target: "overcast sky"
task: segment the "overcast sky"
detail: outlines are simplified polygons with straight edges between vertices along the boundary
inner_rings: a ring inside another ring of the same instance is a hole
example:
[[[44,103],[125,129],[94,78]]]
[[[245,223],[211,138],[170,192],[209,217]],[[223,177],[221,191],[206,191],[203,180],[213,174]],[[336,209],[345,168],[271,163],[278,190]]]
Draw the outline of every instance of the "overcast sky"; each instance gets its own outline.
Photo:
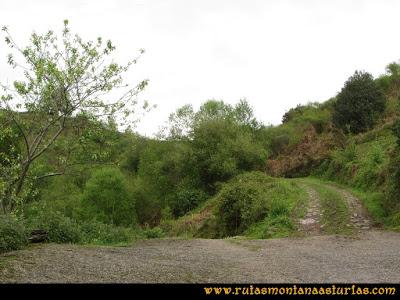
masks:
[[[147,51],[139,63],[132,69],[129,79],[133,82],[147,78],[151,81],[140,97],[159,107],[144,116],[137,129],[141,134],[152,135],[166,121],[169,114],[182,105],[190,103],[196,107],[209,98],[221,99],[232,104],[245,97],[253,107],[257,118],[265,123],[278,124],[285,111],[299,103],[326,100],[339,92],[345,80],[357,69],[365,70],[376,76],[384,73],[386,64],[400,59],[399,19],[400,11],[400,0],[331,0],[289,0],[285,1],[259,0],[64,0],[0,0],[0,25],[7,25],[10,31],[20,44],[26,44],[31,31],[43,32],[49,29],[62,29],[62,20],[69,19],[71,29],[86,38],[94,39],[98,36],[111,39],[117,47],[117,60],[123,62],[136,56],[138,49],[143,48]],[[0,46],[1,60],[0,78],[4,80],[13,76],[4,67],[5,55],[3,42]]]

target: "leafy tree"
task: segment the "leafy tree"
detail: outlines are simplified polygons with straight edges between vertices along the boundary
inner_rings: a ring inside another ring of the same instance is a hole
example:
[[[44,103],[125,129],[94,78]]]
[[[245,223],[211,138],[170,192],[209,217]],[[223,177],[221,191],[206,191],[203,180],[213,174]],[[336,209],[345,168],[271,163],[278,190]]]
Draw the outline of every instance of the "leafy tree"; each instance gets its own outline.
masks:
[[[385,106],[385,101],[384,96],[381,90],[374,81],[372,75],[368,73],[356,71],[354,75],[349,78],[340,92],[334,105],[333,121],[337,127],[347,130],[353,133],[357,133],[362,132],[372,127],[375,123],[380,113],[384,112]]]
[[[32,176],[31,171],[32,164],[45,153],[54,147],[60,136],[73,127],[78,117],[86,122],[113,119],[120,124],[124,121],[131,122],[134,111],[138,103],[136,95],[148,84],[146,80],[132,87],[124,83],[123,76],[137,60],[139,56],[124,65],[120,65],[111,60],[110,56],[115,49],[111,41],[104,42],[101,37],[94,41],[85,41],[78,35],[72,35],[68,26],[68,21],[64,21],[64,28],[60,37],[55,35],[53,31],[40,35],[33,33],[29,45],[22,49],[17,45],[6,27],[1,28],[5,34],[5,42],[10,48],[12,53],[8,55],[8,63],[12,68],[21,69],[24,75],[24,79],[14,81],[12,86],[1,85],[3,92],[0,99],[0,110],[8,127],[15,128],[22,141],[22,147],[17,159],[12,160],[11,166],[2,166],[1,179],[1,201],[4,211],[9,211],[14,208],[28,178],[34,179],[64,174],[64,168],[68,165],[68,156],[62,156],[59,160],[60,170],[43,174]],[[84,145],[88,137],[93,134],[85,129],[85,137],[78,139],[80,146]],[[3,168],[16,170],[11,177],[3,177],[4,173],[11,174]],[[99,154],[91,149],[91,156],[97,160]],[[113,90],[112,97],[104,98]],[[2,126],[1,135],[6,130]]]
[[[196,113],[191,105],[184,105],[169,116],[169,123],[159,135],[161,137],[175,140],[184,139],[192,139],[193,137],[194,130],[205,122],[213,120],[229,120],[234,123],[254,130],[260,128],[261,124],[256,120],[253,114],[253,110],[246,99],[242,99],[234,106],[227,104],[220,100],[209,100],[202,104]]]
[[[217,182],[225,181],[243,171],[262,169],[266,158],[266,152],[253,133],[245,128],[228,120],[210,120],[201,124],[194,130],[192,143],[195,160],[195,164],[198,170],[202,182],[204,186],[209,192],[213,193]]]

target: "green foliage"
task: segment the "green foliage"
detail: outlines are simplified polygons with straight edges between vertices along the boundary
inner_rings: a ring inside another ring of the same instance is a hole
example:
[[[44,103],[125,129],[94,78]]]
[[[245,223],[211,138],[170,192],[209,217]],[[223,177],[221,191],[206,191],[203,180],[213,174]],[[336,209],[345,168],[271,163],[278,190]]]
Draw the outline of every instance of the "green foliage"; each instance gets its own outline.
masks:
[[[116,123],[130,123],[138,102],[136,96],[147,84],[147,79],[132,87],[124,82],[123,76],[136,61],[137,57],[124,65],[116,64],[110,57],[115,48],[111,41],[104,42],[101,38],[97,38],[96,42],[83,40],[78,34],[71,34],[67,20],[59,37],[51,30],[44,34],[33,33],[26,47],[18,46],[6,27],[2,28],[5,38],[5,42],[11,52],[7,57],[7,61],[11,68],[19,70],[16,74],[24,76],[9,85],[3,85],[0,97],[1,122],[0,139],[0,147],[3,148],[3,135],[5,131],[14,130],[18,135],[18,156],[11,155],[12,147],[6,150],[8,162],[2,165],[0,172],[0,203],[4,212],[10,212],[16,209],[25,199],[24,189],[28,190],[25,194],[31,194],[37,180],[65,173],[66,169],[72,165],[93,162],[97,163],[102,162],[111,155],[107,150],[115,140]],[[46,154],[51,151],[52,164],[43,164],[41,169],[35,164]],[[110,101],[106,95],[112,91],[115,99]],[[83,122],[86,126],[84,131],[78,126]],[[71,136],[67,134],[76,129],[77,133]],[[88,125],[97,125],[97,132]],[[0,154],[0,160],[5,160],[4,155]],[[33,169],[44,172],[35,173]]]
[[[61,213],[50,208],[44,203],[34,203],[28,207],[25,211],[25,215],[27,219],[27,226],[30,230],[35,229],[42,229],[47,231],[48,235],[48,241],[58,243],[77,243],[81,241],[82,237],[78,223],[76,221],[64,216]]]
[[[291,123],[301,127],[302,128],[307,127],[309,123],[315,128],[318,133],[320,133],[325,130],[330,121],[331,117],[331,109],[330,104],[334,100],[329,100],[324,103],[309,103],[306,105],[298,105],[285,113],[282,119],[282,123],[285,124]]]
[[[177,188],[176,192],[172,194],[169,203],[169,207],[171,208],[172,212],[175,217],[179,217],[184,215],[191,210],[197,207],[198,205],[206,200],[208,195],[204,192],[202,190],[186,186],[182,186]]]
[[[383,75],[379,77],[376,81],[377,83],[385,93],[388,97],[393,98],[398,101],[399,99],[400,101],[400,64],[395,62],[391,62],[393,63],[388,64],[386,68],[386,74]]]
[[[374,81],[372,75],[368,73],[360,72],[356,71],[354,75],[349,78],[340,92],[334,105],[333,121],[335,125],[344,130],[347,130],[353,133],[357,133],[365,131],[371,128],[375,123],[379,116],[385,109],[385,101],[384,96],[381,90]]]
[[[102,168],[102,169],[95,171],[89,181],[87,182],[83,196],[83,204],[89,215],[95,219],[104,223],[111,224],[129,226],[136,223],[135,202],[129,191],[125,177],[118,169],[112,168]]]
[[[159,227],[156,227],[152,228],[146,228],[142,230],[142,235],[147,239],[152,239],[163,238],[165,235],[164,231]]]
[[[226,120],[212,120],[203,123],[196,128],[193,135],[193,146],[196,166],[199,171],[200,177],[206,189],[212,192],[214,191],[216,183],[225,181],[240,173],[240,172],[261,169],[263,168],[267,155],[265,150],[260,142],[252,132]]]
[[[276,238],[280,238],[289,236],[295,229],[292,219],[286,213],[281,215],[277,215],[266,218],[260,222],[253,224],[247,231],[246,229],[245,235],[249,238],[255,239]]]
[[[137,229],[120,227],[106,224],[93,220],[87,220],[85,221],[73,219],[65,216],[52,205],[41,201],[43,202],[34,203],[25,208],[26,224],[27,228],[32,229],[45,229],[48,233],[48,242],[65,243],[103,244],[122,244],[131,242],[138,236]]]
[[[294,185],[267,176],[260,172],[252,172],[239,175],[224,185],[221,190],[216,196],[216,201],[218,202],[217,215],[217,219],[221,236],[231,236],[240,234],[249,229],[249,234],[253,234],[261,229],[250,228],[259,222],[263,221],[261,227],[265,237],[273,233],[267,231],[272,228],[265,228],[265,224],[276,224],[288,217],[289,217],[292,210],[300,193],[298,188]],[[287,229],[293,228],[293,224],[289,221]]]
[[[92,244],[97,244],[104,245],[113,244],[111,245],[120,244],[124,244],[132,242],[138,235],[138,234],[134,229],[130,228],[119,227],[111,225],[105,224],[93,220],[91,221],[87,221],[80,224],[80,229],[82,237],[81,243]]]
[[[263,145],[264,147],[272,157],[276,157],[290,150],[291,148],[299,143],[303,137],[305,129],[311,125],[308,122],[304,123],[299,123],[295,120],[282,124],[283,125],[272,127],[274,126],[264,127],[257,135],[259,140]]]
[[[320,197],[321,201],[321,208],[324,213],[322,217],[322,222],[325,226],[323,227],[323,231],[329,233],[333,234],[346,233],[351,233],[351,228],[346,226],[350,221],[350,217],[348,207],[342,195],[340,195],[338,191],[318,184],[312,184],[313,188],[317,191]]]
[[[400,119],[397,119],[394,124],[393,128],[393,132],[397,140],[396,141],[399,148],[400,146]]]
[[[27,232],[23,224],[14,217],[10,215],[0,215],[0,253],[15,250],[22,249],[28,242],[28,237]]]

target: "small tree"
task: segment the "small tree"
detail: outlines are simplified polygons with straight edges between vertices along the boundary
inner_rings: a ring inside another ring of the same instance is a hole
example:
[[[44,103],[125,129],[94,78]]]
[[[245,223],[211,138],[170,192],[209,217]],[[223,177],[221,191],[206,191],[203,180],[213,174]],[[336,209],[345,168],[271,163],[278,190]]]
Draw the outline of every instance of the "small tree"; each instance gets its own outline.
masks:
[[[375,123],[380,113],[384,112],[385,106],[385,101],[383,93],[374,81],[372,75],[368,73],[356,71],[354,75],[349,78],[340,92],[334,105],[333,121],[336,126],[354,133],[362,132],[372,127]]]
[[[147,79],[134,86],[125,84],[122,75],[127,72],[131,65],[136,64],[137,60],[144,50],[140,50],[138,57],[130,61],[125,65],[120,65],[111,60],[110,56],[115,49],[111,41],[104,42],[100,37],[95,41],[83,41],[80,35],[71,35],[66,19],[61,36],[57,36],[51,31],[43,35],[32,33],[29,46],[23,48],[19,47],[14,41],[7,28],[3,26],[2,30],[5,34],[5,41],[12,51],[8,56],[8,64],[13,68],[21,70],[24,75],[23,80],[14,81],[12,86],[1,84],[4,93],[0,99],[1,124],[0,135],[11,127],[21,139],[23,144],[17,158],[9,161],[8,165],[0,167],[11,171],[0,171],[0,208],[5,212],[12,210],[19,199],[25,183],[29,178],[33,180],[41,178],[63,174],[68,163],[65,158],[60,159],[61,170],[33,177],[29,173],[33,162],[50,149],[66,129],[73,126],[75,120],[79,116],[87,120],[104,120],[108,118],[116,120],[120,124],[130,122],[138,101],[136,96],[147,84]],[[112,97],[104,98],[112,92]],[[9,176],[4,179],[3,174]]]

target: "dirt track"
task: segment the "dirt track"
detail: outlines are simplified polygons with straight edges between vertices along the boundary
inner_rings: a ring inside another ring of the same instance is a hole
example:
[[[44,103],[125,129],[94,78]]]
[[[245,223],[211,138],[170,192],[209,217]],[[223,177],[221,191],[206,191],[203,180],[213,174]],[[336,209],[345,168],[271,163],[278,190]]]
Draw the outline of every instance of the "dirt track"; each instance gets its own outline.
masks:
[[[400,282],[400,233],[372,231],[367,231],[355,237],[327,236],[318,236],[303,238],[291,238],[267,240],[154,240],[142,241],[131,247],[87,247],[68,245],[46,245],[33,250],[24,250],[11,253],[12,257],[0,266],[0,282],[34,282],[38,283],[71,282],[130,282],[134,283],[241,282],[368,282]]]

